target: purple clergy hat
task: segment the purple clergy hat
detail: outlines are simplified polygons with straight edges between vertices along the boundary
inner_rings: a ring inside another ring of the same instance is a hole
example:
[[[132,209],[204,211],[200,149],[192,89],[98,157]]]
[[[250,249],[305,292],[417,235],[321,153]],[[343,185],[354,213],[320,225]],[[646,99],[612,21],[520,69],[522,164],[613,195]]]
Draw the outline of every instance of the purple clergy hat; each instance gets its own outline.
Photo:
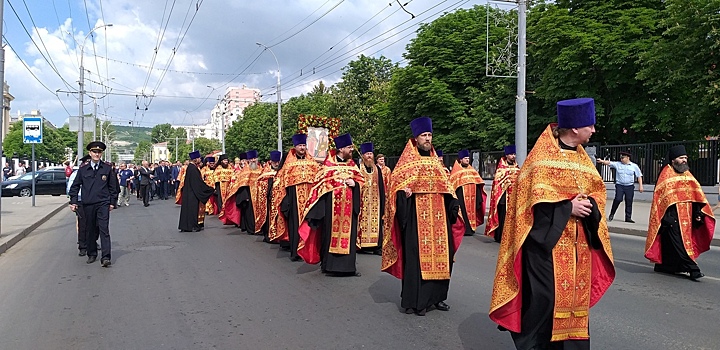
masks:
[[[247,159],[247,154],[246,152],[242,152],[240,153],[238,158],[242,160]]]
[[[201,155],[199,151],[197,150],[195,150],[189,153],[189,159],[194,159],[201,158]]]
[[[367,142],[360,145],[360,154],[364,154],[370,152],[374,152],[374,146],[372,142]]]
[[[246,152],[246,155],[247,159],[254,159],[258,158],[258,154],[257,150],[250,150]]]
[[[558,127],[566,129],[575,128],[579,128],[594,125],[596,120],[594,100],[591,98],[578,98],[576,99],[565,100],[557,102]]]
[[[215,157],[211,156],[209,156],[205,158],[205,162],[215,162]]]
[[[468,150],[464,149],[459,151],[458,152],[458,159],[469,158],[470,156],[470,154]]]
[[[411,130],[413,134],[413,137],[417,137],[421,134],[428,132],[433,133],[432,124],[432,120],[428,117],[423,116],[415,119],[410,122]]]
[[[436,150],[436,155],[439,157],[443,157],[444,154],[442,150],[436,149],[435,152]]]
[[[307,135],[305,134],[296,134],[292,136],[292,141],[294,146],[297,146],[302,144],[306,144]]]
[[[352,145],[352,139],[350,134],[348,133],[347,133],[334,138],[335,145],[337,149],[339,149]]]
[[[271,151],[270,154],[270,160],[273,162],[280,162],[281,158],[281,152],[279,151]]]
[[[509,146],[504,146],[504,153],[505,155],[516,154],[516,146],[514,145],[507,145]]]

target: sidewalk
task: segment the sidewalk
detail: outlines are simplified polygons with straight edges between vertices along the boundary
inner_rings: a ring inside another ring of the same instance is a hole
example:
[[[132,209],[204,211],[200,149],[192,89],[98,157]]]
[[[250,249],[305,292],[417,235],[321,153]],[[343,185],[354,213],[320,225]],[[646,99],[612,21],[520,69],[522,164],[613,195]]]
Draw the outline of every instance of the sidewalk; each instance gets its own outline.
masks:
[[[17,243],[31,232],[63,209],[69,210],[67,204],[69,199],[65,196],[57,196],[41,195],[36,197],[36,206],[32,208],[32,202],[30,197],[2,197],[2,210],[0,214],[0,255],[8,249]]]

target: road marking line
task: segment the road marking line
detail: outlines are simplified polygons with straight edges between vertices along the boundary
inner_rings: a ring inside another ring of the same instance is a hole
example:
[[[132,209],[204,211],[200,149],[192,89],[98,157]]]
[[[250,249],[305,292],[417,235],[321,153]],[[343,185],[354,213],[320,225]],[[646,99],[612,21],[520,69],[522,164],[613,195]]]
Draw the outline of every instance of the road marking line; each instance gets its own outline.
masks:
[[[614,261],[636,266],[648,268],[653,268],[653,266],[648,266],[647,264],[643,264],[625,260],[619,259],[615,259]],[[709,279],[711,280],[720,282],[720,278],[708,276],[707,275],[702,278],[703,279]]]

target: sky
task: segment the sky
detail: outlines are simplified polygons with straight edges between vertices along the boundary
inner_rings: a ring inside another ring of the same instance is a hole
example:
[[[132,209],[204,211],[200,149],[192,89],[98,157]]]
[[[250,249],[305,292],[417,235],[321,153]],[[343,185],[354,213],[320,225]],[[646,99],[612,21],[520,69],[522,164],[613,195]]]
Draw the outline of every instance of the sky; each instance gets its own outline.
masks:
[[[211,110],[229,86],[244,86],[261,89],[262,101],[276,101],[276,80],[279,62],[283,101],[307,92],[321,80],[328,86],[340,81],[344,65],[361,54],[374,57],[384,56],[403,66],[403,52],[421,23],[430,22],[444,13],[483,4],[486,0],[400,0],[405,5],[402,9],[397,0],[164,0],[7,0],[4,6],[5,78],[15,99],[11,104],[11,115],[38,110],[55,125],[64,125],[69,117],[79,115],[78,95],[81,53],[85,76],[84,114],[92,113],[96,101],[98,116],[115,124],[151,127],[163,123],[178,125],[205,124],[209,119]],[[255,43],[267,45],[269,52]]]

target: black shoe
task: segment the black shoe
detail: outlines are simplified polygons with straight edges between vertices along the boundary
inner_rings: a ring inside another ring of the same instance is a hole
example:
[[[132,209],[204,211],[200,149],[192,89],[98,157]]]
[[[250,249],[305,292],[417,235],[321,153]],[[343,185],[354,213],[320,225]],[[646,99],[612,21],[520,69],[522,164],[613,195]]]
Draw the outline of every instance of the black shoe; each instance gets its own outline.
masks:
[[[406,308],[404,311],[405,314],[411,314],[415,312],[415,310],[411,308]]]
[[[436,304],[435,305],[436,309],[442,311],[449,311],[451,307],[444,302],[442,301]]]
[[[194,228],[193,227],[192,232],[199,232],[203,229],[201,228]]]
[[[144,207],[149,207],[149,204],[144,204]]]
[[[614,217],[614,216],[612,213],[610,216],[609,214],[608,221],[613,221]]]
[[[625,222],[630,223],[634,223],[636,222],[631,219],[626,219]]]
[[[101,262],[101,266],[104,267],[108,267],[112,264],[110,259],[102,259]]]
[[[426,309],[422,309],[420,310],[415,310],[415,314],[418,316],[425,316],[426,314]]]
[[[290,260],[294,262],[300,261],[304,260],[301,257],[297,256],[293,257],[290,257]]]
[[[87,253],[86,249],[80,249],[78,255],[81,256],[86,256],[87,254]]]
[[[354,274],[350,274],[350,276],[359,277],[360,277],[363,275],[359,272],[355,272]]]
[[[382,250],[380,249],[376,250],[372,253],[375,255],[381,256],[382,254]]]
[[[701,278],[705,276],[704,275],[702,272],[698,271],[694,271],[690,272],[689,278],[693,281],[696,281]]]
[[[655,272],[668,274],[672,274],[672,275],[676,274],[676,272],[661,265],[657,264],[655,264],[654,269]]]
[[[89,264],[94,263],[96,261],[97,257],[98,256],[88,256],[87,262],[85,263]]]

